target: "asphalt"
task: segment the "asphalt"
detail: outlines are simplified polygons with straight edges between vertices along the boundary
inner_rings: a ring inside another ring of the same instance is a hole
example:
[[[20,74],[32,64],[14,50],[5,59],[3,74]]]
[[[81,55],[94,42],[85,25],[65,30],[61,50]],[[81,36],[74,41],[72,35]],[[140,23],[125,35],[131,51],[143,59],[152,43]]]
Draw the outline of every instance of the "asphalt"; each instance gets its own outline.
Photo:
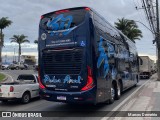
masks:
[[[90,119],[95,120],[100,120],[105,116],[102,116],[96,117],[96,113],[97,113],[100,111],[111,111],[118,106],[129,96],[146,82],[148,80],[140,80],[140,81],[137,86],[130,89],[123,93],[120,100],[116,100],[113,104],[107,105],[109,104],[100,104],[95,106],[91,105],[72,105],[64,103],[51,102],[40,99],[34,99],[28,104],[22,104],[16,101],[10,101],[6,103],[1,103],[0,101],[0,111],[62,111],[60,112],[68,111],[81,111],[85,110],[87,112],[85,113],[90,112],[90,113],[88,117],[60,117],[48,118],[46,119],[49,120],[66,120],[71,119],[82,120],[80,119],[86,120]],[[5,70],[4,73],[8,74],[14,78],[12,79],[16,79],[19,74],[31,73],[35,73],[33,74],[37,73],[31,70]],[[21,118],[8,118],[11,120],[19,120],[23,118]],[[33,119],[42,120],[47,118],[32,118],[31,118],[29,119]],[[83,113],[78,113],[78,116],[83,116]],[[93,115],[95,117],[89,117]],[[71,112],[70,115],[74,114]],[[24,118],[22,119],[26,119],[28,118]]]

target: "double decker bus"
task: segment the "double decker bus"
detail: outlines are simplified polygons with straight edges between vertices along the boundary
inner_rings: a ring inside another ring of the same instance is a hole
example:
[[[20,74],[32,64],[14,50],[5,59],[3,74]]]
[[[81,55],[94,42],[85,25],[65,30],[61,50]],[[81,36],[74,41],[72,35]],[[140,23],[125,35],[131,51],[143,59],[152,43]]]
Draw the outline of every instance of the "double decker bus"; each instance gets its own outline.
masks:
[[[62,102],[71,103],[87,103],[96,104],[102,102],[106,102],[113,103],[115,100],[120,99],[121,93],[125,90],[137,84],[139,80],[138,67],[138,56],[135,44],[123,34],[106,21],[106,20],[95,11],[88,7],[75,7],[77,8],[72,8],[60,10],[48,13],[41,16],[39,27],[39,39],[38,43],[39,55],[39,73],[40,95],[43,99],[50,101]]]

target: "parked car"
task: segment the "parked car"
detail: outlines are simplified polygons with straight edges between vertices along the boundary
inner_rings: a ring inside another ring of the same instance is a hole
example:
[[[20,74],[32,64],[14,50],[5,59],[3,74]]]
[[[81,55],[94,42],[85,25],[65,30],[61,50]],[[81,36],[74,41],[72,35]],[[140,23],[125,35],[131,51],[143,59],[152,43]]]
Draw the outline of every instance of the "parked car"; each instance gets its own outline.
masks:
[[[35,64],[33,67],[35,71],[38,71],[38,64]]]
[[[31,98],[39,97],[39,86],[38,79],[37,75],[31,74],[22,74],[18,76],[17,80],[13,81],[15,82],[1,83],[0,86],[0,101],[5,102],[7,102],[9,100],[13,100],[20,99],[22,103],[27,103],[29,102]]]
[[[9,64],[2,64],[1,69],[4,70],[8,70],[9,68]]]
[[[22,69],[20,70],[28,69],[28,66],[23,64],[11,64],[10,66],[9,64],[9,69],[13,70],[17,70]]]

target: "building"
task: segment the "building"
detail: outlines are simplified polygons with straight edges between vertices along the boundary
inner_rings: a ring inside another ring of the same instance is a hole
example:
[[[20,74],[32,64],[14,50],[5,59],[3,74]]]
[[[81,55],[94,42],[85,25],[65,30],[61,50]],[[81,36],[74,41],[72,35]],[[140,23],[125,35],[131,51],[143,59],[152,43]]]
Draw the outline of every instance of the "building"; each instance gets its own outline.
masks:
[[[29,65],[35,65],[36,63],[36,57],[31,55],[22,55],[21,58],[21,62],[22,62]]]

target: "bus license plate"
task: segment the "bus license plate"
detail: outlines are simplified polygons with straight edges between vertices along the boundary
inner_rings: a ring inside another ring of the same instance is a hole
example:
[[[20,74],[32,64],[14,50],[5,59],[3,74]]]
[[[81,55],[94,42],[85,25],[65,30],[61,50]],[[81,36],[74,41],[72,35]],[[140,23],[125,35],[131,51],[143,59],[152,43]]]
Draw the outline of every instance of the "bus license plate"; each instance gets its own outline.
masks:
[[[57,96],[57,100],[66,100],[66,97],[64,96]]]

